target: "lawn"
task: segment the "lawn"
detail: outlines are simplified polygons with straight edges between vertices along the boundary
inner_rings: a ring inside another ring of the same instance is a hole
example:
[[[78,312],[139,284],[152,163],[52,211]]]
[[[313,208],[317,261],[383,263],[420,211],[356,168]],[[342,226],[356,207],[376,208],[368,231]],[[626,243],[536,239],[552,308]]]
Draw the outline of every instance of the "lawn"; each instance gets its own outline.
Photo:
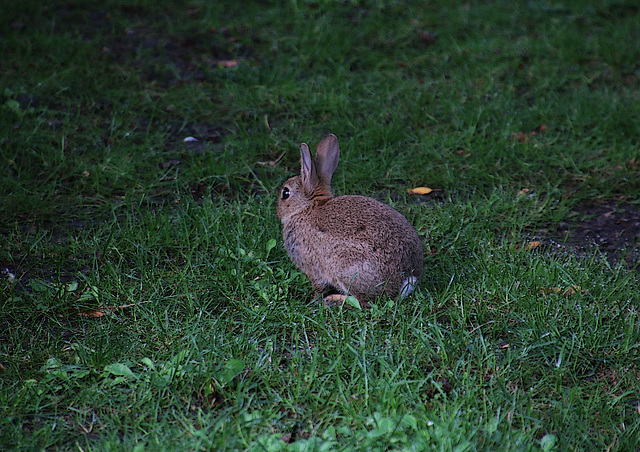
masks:
[[[169,0],[24,2],[0,6],[0,450],[252,450],[632,451],[640,448],[640,11],[635,1],[364,1],[312,0],[226,2]],[[400,302],[380,297],[369,308],[327,307],[313,299],[312,286],[287,258],[275,209],[281,183],[299,171],[299,143],[314,145],[328,132],[338,135],[343,155],[332,183],[337,194],[365,194],[392,205],[414,224],[425,247],[425,275],[413,296]],[[429,194],[408,194],[415,186],[433,189]]]

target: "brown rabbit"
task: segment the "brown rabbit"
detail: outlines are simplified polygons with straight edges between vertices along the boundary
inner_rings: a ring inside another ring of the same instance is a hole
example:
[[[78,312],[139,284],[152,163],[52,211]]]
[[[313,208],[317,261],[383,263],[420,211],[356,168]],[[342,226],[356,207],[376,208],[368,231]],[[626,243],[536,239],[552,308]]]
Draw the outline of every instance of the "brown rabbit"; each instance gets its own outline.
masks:
[[[314,160],[306,143],[301,144],[301,174],[286,181],[281,189],[276,213],[283,224],[284,245],[291,259],[307,276],[319,297],[326,291],[333,290],[340,293],[327,296],[324,300],[327,305],[343,302],[348,295],[352,295],[364,306],[368,306],[367,301],[383,294],[395,298],[403,298],[413,290],[423,272],[423,254],[421,242],[414,228],[404,216],[389,206],[369,197],[354,195],[333,197],[331,189],[331,178],[338,165],[340,151],[337,137],[331,133],[319,143]]]

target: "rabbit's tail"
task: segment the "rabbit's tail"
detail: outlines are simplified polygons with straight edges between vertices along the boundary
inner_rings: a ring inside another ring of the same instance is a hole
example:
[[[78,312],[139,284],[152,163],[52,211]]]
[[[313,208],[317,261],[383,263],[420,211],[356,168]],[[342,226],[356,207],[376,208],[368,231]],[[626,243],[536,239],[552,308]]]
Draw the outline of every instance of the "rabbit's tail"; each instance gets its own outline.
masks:
[[[417,283],[417,278],[414,276],[410,276],[404,280],[400,289],[399,296],[400,300],[409,295],[414,289]]]

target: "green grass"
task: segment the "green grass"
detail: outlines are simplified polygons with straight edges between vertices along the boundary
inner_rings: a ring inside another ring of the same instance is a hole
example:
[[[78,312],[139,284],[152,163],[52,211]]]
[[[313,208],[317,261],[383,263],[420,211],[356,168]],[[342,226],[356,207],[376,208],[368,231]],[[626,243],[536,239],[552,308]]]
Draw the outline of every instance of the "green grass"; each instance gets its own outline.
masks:
[[[637,265],[616,264],[594,250],[577,253],[552,241],[556,227],[589,203],[639,203],[638,144],[640,137],[640,9],[632,2],[419,2],[309,1],[271,2],[114,2],[28,2],[0,7],[0,318],[0,450],[634,450],[640,447],[640,305]],[[299,142],[314,144],[329,131],[341,138],[342,160],[334,178],[335,192],[371,195],[391,203],[412,221],[425,243],[425,278],[413,297],[400,303],[380,298],[370,310],[326,308],[312,300],[312,288],[286,257],[274,208],[279,185],[298,170]],[[442,190],[432,199],[405,195],[415,185]],[[434,44],[420,38],[424,30],[438,35]],[[525,245],[533,238],[544,243],[533,250]]]

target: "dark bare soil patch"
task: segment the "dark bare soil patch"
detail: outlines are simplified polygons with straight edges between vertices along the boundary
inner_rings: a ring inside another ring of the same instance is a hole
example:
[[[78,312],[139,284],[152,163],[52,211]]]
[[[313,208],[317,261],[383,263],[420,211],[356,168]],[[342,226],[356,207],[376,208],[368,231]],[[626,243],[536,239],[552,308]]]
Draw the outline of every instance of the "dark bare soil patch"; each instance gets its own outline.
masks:
[[[558,225],[557,236],[564,241],[565,245],[579,252],[596,248],[605,254],[611,262],[623,261],[632,266],[640,264],[640,206],[628,202],[616,203],[611,201],[600,204],[583,204],[578,206],[570,213],[568,221]]]

